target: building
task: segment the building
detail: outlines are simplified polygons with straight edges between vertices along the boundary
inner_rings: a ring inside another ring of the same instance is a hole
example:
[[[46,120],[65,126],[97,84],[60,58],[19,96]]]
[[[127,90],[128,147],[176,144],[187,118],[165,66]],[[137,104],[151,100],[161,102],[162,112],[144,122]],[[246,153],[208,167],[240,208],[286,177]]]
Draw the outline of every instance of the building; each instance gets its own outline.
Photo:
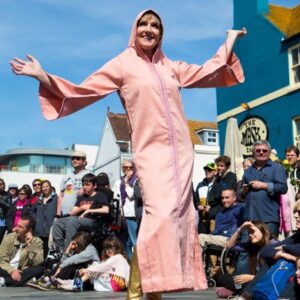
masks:
[[[72,171],[71,160],[71,156],[75,149],[83,151],[87,154],[87,169],[93,170],[93,163],[95,159],[98,148],[96,145],[89,145],[73,144],[70,148],[62,150],[54,149],[25,148],[13,149],[0,156],[0,178],[3,178],[7,185],[13,183],[17,184],[19,187],[26,183],[31,185],[32,181],[37,178],[42,179],[48,179],[56,189],[58,192],[62,177]]]
[[[269,4],[267,0],[234,0],[234,28],[246,27],[248,31],[247,35],[236,43],[235,50],[242,63],[246,79],[244,84],[229,88],[217,88],[217,120],[220,133],[220,144],[222,153],[225,141],[226,123],[228,118],[233,116],[237,118],[241,135],[241,140],[244,150],[244,155],[250,155],[253,142],[258,139],[268,139],[273,147],[277,150],[279,157],[283,157],[285,148],[292,144],[300,146],[300,108],[299,104],[300,96],[300,5],[290,8]]]
[[[116,114],[109,112],[106,117],[105,122],[100,141],[98,153],[95,161],[94,168],[95,175],[101,172],[107,172],[112,183],[122,175],[121,170],[121,164],[124,159],[132,158],[132,149],[128,124],[126,114]],[[209,162],[212,162],[219,154],[219,135],[216,123],[214,122],[209,122],[193,121],[189,120],[188,122],[191,138],[194,148],[194,163],[195,165],[193,177],[194,182],[199,182],[204,176],[203,166]]]

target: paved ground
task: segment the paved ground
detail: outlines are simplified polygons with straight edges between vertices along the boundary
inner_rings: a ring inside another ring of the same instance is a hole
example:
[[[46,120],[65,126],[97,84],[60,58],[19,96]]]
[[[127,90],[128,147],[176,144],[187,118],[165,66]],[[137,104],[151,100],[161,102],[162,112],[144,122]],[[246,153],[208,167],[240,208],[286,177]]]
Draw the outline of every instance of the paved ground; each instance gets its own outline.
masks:
[[[30,300],[40,299],[47,300],[58,300],[62,299],[66,300],[87,299],[87,300],[94,299],[100,300],[101,299],[110,300],[114,300],[125,299],[127,293],[110,293],[90,292],[76,293],[72,292],[52,291],[47,292],[41,291],[26,287],[22,288],[6,288],[0,287],[0,299],[15,299]],[[163,295],[163,299],[170,300],[174,300],[178,299],[185,300],[213,300],[217,299],[215,293],[213,289],[209,289],[204,291],[190,292],[171,294],[167,294]]]

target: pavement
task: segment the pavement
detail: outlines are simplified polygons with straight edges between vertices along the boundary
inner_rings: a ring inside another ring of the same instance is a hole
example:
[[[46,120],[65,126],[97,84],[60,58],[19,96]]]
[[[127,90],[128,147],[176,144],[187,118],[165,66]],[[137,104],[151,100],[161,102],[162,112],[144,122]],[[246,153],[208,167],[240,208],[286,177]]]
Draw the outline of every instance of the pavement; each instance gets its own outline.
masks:
[[[15,288],[9,287],[0,287],[0,299],[13,299],[32,300],[36,299],[49,300],[67,300],[86,299],[88,300],[93,299],[102,300],[100,299],[111,300],[117,300],[121,299],[125,300],[126,296],[125,292],[116,293],[88,291],[80,293],[76,292],[65,292],[57,290],[53,291],[41,291],[37,290],[27,287],[19,287]],[[174,300],[178,299],[183,300],[208,300],[217,299],[214,289],[207,289],[209,290],[188,292],[163,294],[162,300]]]

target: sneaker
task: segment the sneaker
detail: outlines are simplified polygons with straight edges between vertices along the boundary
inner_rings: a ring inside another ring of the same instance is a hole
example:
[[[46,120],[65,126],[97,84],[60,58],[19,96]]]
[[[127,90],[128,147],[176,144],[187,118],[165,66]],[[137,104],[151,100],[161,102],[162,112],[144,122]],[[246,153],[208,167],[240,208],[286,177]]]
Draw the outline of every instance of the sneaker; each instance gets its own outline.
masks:
[[[46,261],[48,261],[52,263],[55,263],[60,262],[62,255],[61,251],[60,250],[53,247],[51,248],[50,249],[46,258]]]
[[[0,277],[0,287],[5,287],[6,286],[4,277]]]
[[[35,282],[28,282],[26,285],[33,288],[45,291],[49,291],[57,288],[57,287],[56,283],[52,282],[49,278],[50,277],[42,277],[42,278],[38,280]]]

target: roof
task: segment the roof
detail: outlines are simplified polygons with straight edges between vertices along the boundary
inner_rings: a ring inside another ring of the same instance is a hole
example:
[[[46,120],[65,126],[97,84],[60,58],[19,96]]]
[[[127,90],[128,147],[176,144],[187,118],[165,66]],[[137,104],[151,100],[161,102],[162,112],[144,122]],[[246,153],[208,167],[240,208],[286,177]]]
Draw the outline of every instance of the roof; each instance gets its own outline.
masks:
[[[117,141],[130,141],[130,136],[128,124],[127,120],[127,116],[124,114],[116,114],[109,112],[107,116],[109,120]],[[192,142],[193,145],[203,144],[202,142],[197,135],[197,132],[201,130],[202,129],[212,129],[217,130],[217,123],[215,122],[205,122],[193,120],[188,120],[188,125]]]
[[[130,134],[127,118],[128,117],[124,114],[116,114],[109,112],[107,115],[108,118],[110,122],[110,124],[117,140],[118,141],[130,141]]]
[[[217,123],[215,122],[205,122],[192,120],[188,120],[188,125],[192,142],[193,145],[200,145],[204,143],[200,140],[198,135],[196,133],[204,129],[210,129],[217,130]]]
[[[281,31],[285,34],[286,38],[289,38],[295,35],[300,33],[300,5],[295,6],[297,7],[292,8],[288,8],[276,5],[269,5],[269,12],[266,16],[271,23],[272,23]]]

